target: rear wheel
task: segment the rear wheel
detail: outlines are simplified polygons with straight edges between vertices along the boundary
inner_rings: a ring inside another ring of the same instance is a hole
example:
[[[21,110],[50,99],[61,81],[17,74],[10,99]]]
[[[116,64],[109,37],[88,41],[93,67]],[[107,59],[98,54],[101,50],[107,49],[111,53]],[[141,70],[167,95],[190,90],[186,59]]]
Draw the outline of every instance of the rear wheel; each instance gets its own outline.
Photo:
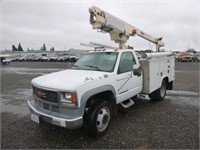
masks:
[[[167,88],[167,84],[165,80],[163,80],[162,83],[161,87],[157,90],[150,94],[149,93],[149,98],[150,96],[151,100],[156,101],[160,101],[164,100],[166,93]]]
[[[86,117],[86,128],[89,133],[90,134],[95,137],[99,137],[105,134],[109,128],[113,115],[113,111],[112,106],[110,102],[105,100],[98,100],[91,109],[88,113]]]

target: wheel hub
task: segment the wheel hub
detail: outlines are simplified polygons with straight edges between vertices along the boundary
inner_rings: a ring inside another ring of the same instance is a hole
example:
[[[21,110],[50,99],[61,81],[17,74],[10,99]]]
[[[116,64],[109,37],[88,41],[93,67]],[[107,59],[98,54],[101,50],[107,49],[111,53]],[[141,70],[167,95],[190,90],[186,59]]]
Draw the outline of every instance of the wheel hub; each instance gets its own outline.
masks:
[[[103,117],[103,122],[102,120],[103,125],[107,125],[106,124],[108,121],[108,115],[106,113]]]
[[[98,114],[96,123],[97,129],[97,130],[101,132],[105,130],[107,127],[109,123],[110,119],[110,111],[108,107],[107,106],[103,106],[105,107],[102,107]]]

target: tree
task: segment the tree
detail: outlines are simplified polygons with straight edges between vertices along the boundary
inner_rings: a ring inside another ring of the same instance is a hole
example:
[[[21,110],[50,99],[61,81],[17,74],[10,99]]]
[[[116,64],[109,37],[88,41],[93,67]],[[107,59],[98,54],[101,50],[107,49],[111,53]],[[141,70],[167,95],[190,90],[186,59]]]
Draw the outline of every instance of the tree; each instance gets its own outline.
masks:
[[[12,47],[12,51],[18,51],[18,50],[13,44]]]
[[[45,42],[42,47],[39,49],[42,51],[46,51],[46,47]]]
[[[53,47],[49,49],[51,50],[49,51],[55,51],[54,47]]]
[[[20,43],[19,43],[18,47],[18,51],[23,51],[23,50]]]

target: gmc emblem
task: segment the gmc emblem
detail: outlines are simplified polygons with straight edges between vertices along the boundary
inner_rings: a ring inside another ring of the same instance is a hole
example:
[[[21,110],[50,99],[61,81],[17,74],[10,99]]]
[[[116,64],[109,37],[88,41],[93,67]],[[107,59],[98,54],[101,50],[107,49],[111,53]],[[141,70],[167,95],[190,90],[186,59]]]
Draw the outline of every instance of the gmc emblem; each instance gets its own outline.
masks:
[[[46,93],[44,93],[40,91],[39,90],[36,94],[36,96],[42,98],[46,98]]]

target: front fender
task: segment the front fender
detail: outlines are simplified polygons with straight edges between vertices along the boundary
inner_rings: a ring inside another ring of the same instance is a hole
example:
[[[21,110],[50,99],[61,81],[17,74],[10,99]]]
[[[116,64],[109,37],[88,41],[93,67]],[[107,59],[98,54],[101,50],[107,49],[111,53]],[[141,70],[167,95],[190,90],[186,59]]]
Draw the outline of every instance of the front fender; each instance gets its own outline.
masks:
[[[103,92],[110,91],[113,93],[115,99],[116,97],[116,93],[114,87],[111,85],[105,85],[98,87],[88,91],[86,93],[85,92],[81,98],[81,111],[82,115],[84,115],[85,107],[87,102],[89,98],[95,95]]]

